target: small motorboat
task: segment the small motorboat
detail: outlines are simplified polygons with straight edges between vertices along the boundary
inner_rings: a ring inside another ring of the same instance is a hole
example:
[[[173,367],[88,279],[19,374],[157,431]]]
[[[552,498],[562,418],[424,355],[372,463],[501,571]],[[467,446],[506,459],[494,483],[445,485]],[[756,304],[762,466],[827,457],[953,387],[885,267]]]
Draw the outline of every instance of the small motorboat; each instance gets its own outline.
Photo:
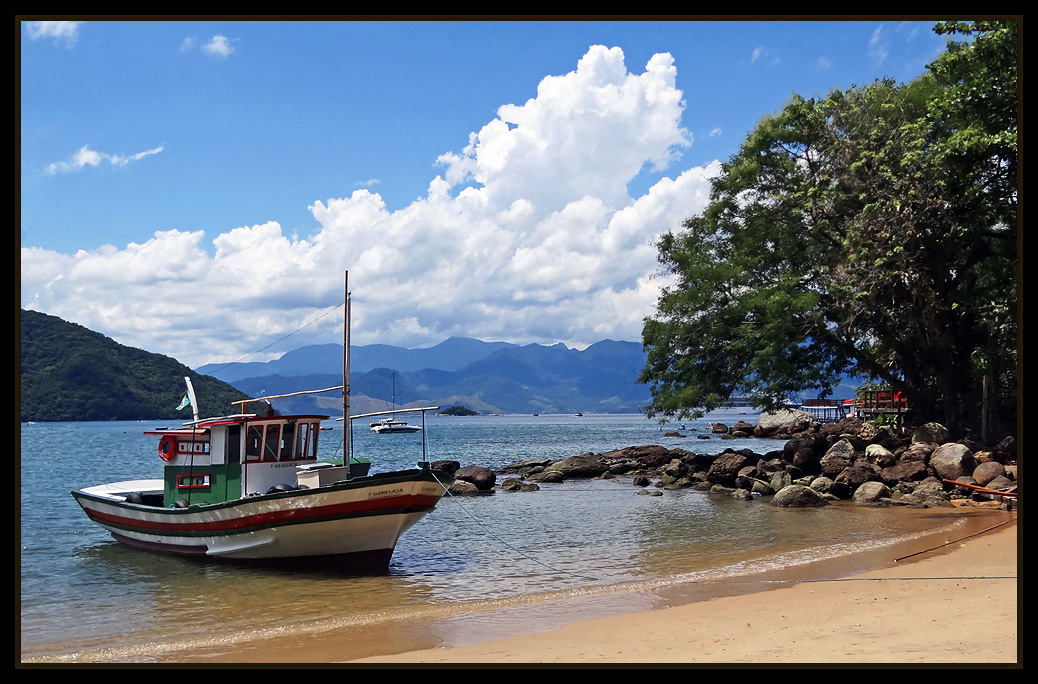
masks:
[[[420,431],[422,428],[391,417],[386,417],[369,423],[370,429],[378,434],[401,433],[412,433]],[[393,373],[392,380],[392,410],[377,413],[365,414],[367,416],[387,415],[413,412],[413,410],[405,409],[397,410],[395,403],[395,373]]]
[[[418,426],[409,424],[405,421],[398,420],[391,418],[384,418],[370,423],[370,429],[375,432],[380,434],[389,433],[411,433],[420,431],[422,428]]]

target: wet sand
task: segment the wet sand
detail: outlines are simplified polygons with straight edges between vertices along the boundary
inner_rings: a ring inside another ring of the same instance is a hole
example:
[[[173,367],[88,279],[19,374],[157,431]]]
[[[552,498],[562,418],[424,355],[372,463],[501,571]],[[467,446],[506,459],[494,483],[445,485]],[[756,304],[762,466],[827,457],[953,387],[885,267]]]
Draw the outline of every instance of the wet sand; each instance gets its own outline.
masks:
[[[759,575],[657,586],[649,590],[590,591],[587,595],[516,603],[462,603],[432,617],[416,612],[412,619],[377,620],[361,625],[346,624],[312,630],[286,624],[275,635],[172,650],[147,662],[171,664],[304,664],[356,668],[460,668],[529,665],[620,666],[771,666],[785,664],[841,665],[850,663],[937,666],[959,663],[1019,667],[1019,533],[1017,513],[989,509],[950,515],[962,524],[885,547],[793,567],[776,568]],[[943,521],[950,512],[936,514]]]
[[[848,663],[937,665],[955,663],[1023,665],[1018,642],[1018,526],[1014,515],[1012,522],[987,532],[859,574],[810,581],[776,582],[771,589],[638,613],[611,616],[571,623],[556,629],[451,648],[434,648],[349,661],[353,665],[399,666],[410,663],[489,666],[506,663],[688,665],[737,664],[841,664]],[[322,662],[336,662],[342,651],[329,647]]]

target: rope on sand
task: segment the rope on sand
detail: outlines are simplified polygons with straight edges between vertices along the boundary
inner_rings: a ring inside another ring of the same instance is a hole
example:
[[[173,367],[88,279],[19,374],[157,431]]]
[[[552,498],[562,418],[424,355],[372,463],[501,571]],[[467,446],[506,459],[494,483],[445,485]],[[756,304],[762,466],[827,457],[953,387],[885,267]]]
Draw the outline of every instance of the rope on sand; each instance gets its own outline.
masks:
[[[988,532],[992,530],[1015,521],[1015,520],[1007,520],[980,531],[930,548],[898,558],[894,560],[895,563],[915,556],[930,552],[943,547],[960,542],[965,539],[977,536]]]

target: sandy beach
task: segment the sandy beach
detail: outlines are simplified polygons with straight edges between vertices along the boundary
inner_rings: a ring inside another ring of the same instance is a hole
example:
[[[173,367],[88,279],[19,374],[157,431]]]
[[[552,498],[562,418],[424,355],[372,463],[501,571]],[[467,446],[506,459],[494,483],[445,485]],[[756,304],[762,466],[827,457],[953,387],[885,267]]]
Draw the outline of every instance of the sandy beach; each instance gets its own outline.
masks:
[[[517,664],[640,664],[644,665],[787,664],[914,664],[930,666],[977,663],[1023,666],[1019,648],[1018,577],[1018,523],[1014,520],[994,530],[891,563],[888,567],[845,577],[776,583],[774,589],[639,613],[606,617],[567,624],[556,630],[512,637],[459,647],[430,649],[350,661],[354,665],[400,666],[406,664],[472,665]]]

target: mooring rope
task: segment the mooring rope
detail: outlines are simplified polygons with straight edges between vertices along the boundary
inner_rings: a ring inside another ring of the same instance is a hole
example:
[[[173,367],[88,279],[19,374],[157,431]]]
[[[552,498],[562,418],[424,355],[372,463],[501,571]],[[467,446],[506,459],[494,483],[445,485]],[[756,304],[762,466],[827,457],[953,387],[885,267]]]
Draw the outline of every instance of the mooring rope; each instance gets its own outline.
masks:
[[[477,524],[485,531],[506,547],[519,554],[525,558],[552,571],[566,574],[577,578],[601,581],[601,578],[578,574],[551,566],[530,556],[503,539],[475,517],[453,494],[448,486],[445,485],[436,477],[434,469],[430,468],[430,472],[435,480],[439,483],[449,497]]]
[[[973,533],[952,541],[946,542],[942,544],[920,551],[901,557],[894,560],[895,563],[905,559],[933,551],[940,548],[980,535],[1015,521],[1016,520],[1007,520],[980,531]]]

